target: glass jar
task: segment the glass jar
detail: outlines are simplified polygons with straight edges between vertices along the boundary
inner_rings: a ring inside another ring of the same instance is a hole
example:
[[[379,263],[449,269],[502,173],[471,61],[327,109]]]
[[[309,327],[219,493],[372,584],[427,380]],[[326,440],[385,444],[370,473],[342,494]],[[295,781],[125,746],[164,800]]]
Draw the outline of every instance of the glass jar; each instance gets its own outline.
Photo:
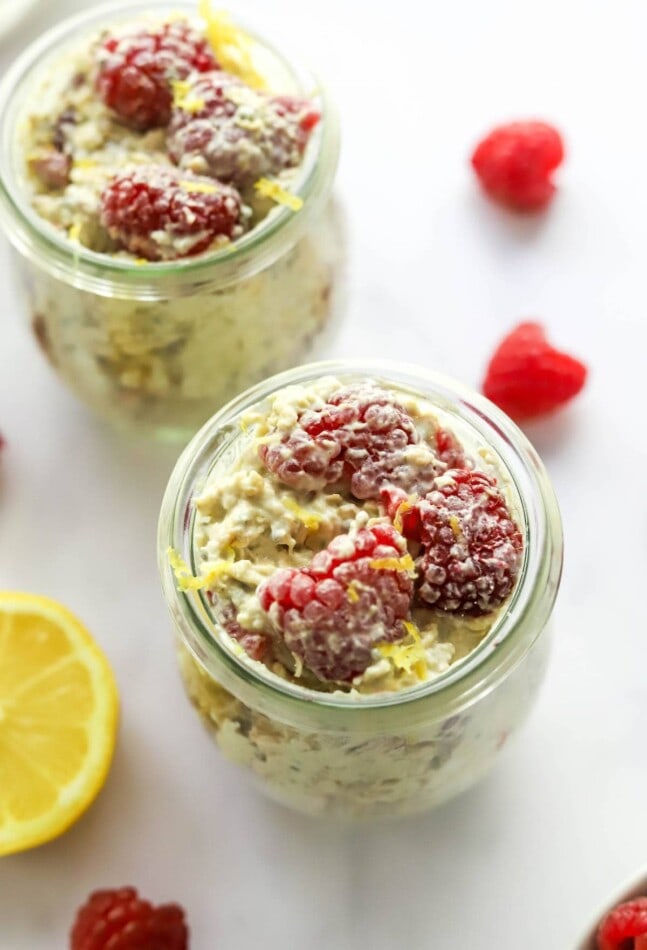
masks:
[[[59,374],[82,400],[112,422],[169,437],[187,437],[228,399],[269,374],[298,363],[338,309],[344,241],[340,213],[330,198],[340,150],[337,118],[327,96],[313,76],[279,54],[265,40],[254,36],[255,47],[265,66],[285,84],[280,91],[309,94],[323,116],[311,136],[292,190],[304,203],[298,212],[277,204],[262,221],[232,245],[201,256],[165,262],[136,261],[91,251],[39,216],[30,204],[21,129],[40,82],[62,55],[106,27],[136,18],[153,9],[157,15],[196,14],[196,3],[140,1],[105,5],[65,21],[28,48],[8,73],[0,91],[0,219],[15,249],[15,267],[36,341]]]
[[[418,368],[386,362],[344,361],[313,364],[276,376],[238,397],[209,421],[185,449],[171,477],[162,506],[159,530],[159,559],[164,594],[175,624],[180,668],[189,697],[225,756],[246,767],[270,796],[303,812],[357,818],[404,815],[437,806],[474,783],[490,769],[508,738],[517,731],[533,705],[545,671],[549,645],[548,622],[558,589],[562,559],[561,523],[556,499],[540,459],[519,429],[487,400],[455,383]],[[168,559],[169,546],[179,552],[195,575],[200,558],[194,542],[195,500],[215,466],[229,467],[250,437],[239,425],[242,415],[284,386],[311,382],[331,374],[347,384],[366,378],[429,401],[442,424],[453,430],[463,442],[486,447],[502,473],[525,542],[523,563],[513,595],[478,646],[433,679],[398,693],[323,693],[273,676],[260,664],[250,664],[225,646],[203,590],[180,591]]]

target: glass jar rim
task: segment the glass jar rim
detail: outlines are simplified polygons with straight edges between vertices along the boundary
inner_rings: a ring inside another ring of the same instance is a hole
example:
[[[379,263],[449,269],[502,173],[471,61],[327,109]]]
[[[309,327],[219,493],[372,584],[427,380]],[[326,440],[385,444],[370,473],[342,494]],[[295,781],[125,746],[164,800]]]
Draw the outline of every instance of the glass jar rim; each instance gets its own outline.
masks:
[[[35,258],[55,275],[79,287],[104,296],[123,296],[146,300],[158,299],[179,281],[199,282],[203,289],[224,287],[252,274],[269,265],[297,242],[329,196],[339,160],[339,126],[336,110],[325,88],[317,76],[300,63],[299,58],[279,49],[236,17],[236,22],[261,47],[285,68],[301,91],[314,90],[313,99],[321,109],[321,119],[313,131],[291,192],[304,203],[298,213],[279,203],[259,224],[229,246],[206,254],[169,261],[141,263],[93,251],[81,245],[75,246],[30,206],[26,189],[20,185],[13,160],[0,162],[0,217],[10,240],[21,253]],[[0,148],[4,156],[12,155],[19,119],[15,92],[40,73],[44,59],[50,59],[65,43],[126,16],[141,16],[154,10],[162,16],[166,12],[198,16],[196,0],[161,0],[153,5],[150,0],[121,0],[115,3],[107,2],[67,18],[44,33],[24,50],[11,66],[0,84]]]
[[[562,563],[562,530],[557,500],[541,460],[521,430],[488,400],[459,383],[418,366],[386,360],[349,359],[312,363],[275,375],[235,398],[208,421],[183,451],[170,478],[162,503],[158,539],[159,565],[164,596],[186,644],[216,668],[218,681],[249,705],[266,708],[276,718],[273,702],[281,702],[299,719],[313,719],[309,712],[325,708],[332,717],[359,714],[381,709],[391,719],[405,708],[409,725],[413,708],[417,705],[420,718],[428,717],[428,703],[441,696],[454,713],[489,691],[523,658],[548,621],[557,594]],[[191,553],[192,520],[187,518],[196,485],[207,473],[220,432],[235,424],[242,413],[285,386],[313,381],[327,375],[344,377],[352,374],[378,378],[428,399],[440,409],[451,411],[476,429],[501,460],[514,485],[521,504],[522,531],[525,538],[523,567],[511,599],[479,645],[469,654],[432,679],[398,693],[323,693],[261,674],[230,651],[213,636],[214,620],[208,616],[198,591],[180,591],[168,558],[168,548]]]

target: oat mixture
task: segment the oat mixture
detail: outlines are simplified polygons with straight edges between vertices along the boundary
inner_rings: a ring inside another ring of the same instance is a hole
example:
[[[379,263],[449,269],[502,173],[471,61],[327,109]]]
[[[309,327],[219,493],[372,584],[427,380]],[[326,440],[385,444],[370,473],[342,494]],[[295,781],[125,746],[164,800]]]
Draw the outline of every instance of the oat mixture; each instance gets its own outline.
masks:
[[[361,703],[373,696],[405,692],[428,682],[471,653],[488,633],[514,590],[524,546],[502,474],[488,449],[467,447],[443,424],[428,401],[369,379],[348,383],[328,377],[278,391],[265,404],[242,418],[238,450],[223,464],[216,464],[195,501],[194,548],[198,570],[192,573],[176,551],[168,552],[181,589],[201,591],[214,620],[214,635],[261,679],[290,682],[319,693],[344,693]],[[224,690],[181,644],[180,662],[189,695],[226,756],[252,768],[276,797],[304,810],[340,814],[400,814],[436,803],[486,769],[534,685],[512,681],[479,719],[463,715],[432,719],[403,733],[377,735],[304,730],[256,711]]]
[[[223,277],[228,255],[241,239],[258,231],[280,214],[307,215],[297,189],[306,156],[314,149],[322,120],[319,102],[294,86],[294,80],[263,57],[264,74],[255,65],[258,47],[224,15],[212,13],[208,4],[201,4],[202,20],[177,14],[122,22],[87,37],[45,65],[33,80],[25,113],[16,131],[24,185],[33,208],[46,224],[64,235],[73,255],[85,247],[106,259],[133,265],[127,288],[87,290],[21,260],[20,267],[37,340],[52,363],[81,398],[114,421],[191,431],[231,396],[268,374],[296,363],[329,320],[336,306],[335,283],[341,257],[339,219],[330,205],[315,217],[292,246],[239,276],[235,270]],[[214,259],[214,270],[159,283],[149,265]],[[139,297],[140,282],[158,283],[159,289]]]
[[[246,420],[248,443],[228,472],[215,472],[197,501],[197,536],[202,576],[193,582],[207,589],[217,618],[251,659],[314,689],[368,692],[401,690],[434,676],[469,653],[487,633],[513,587],[521,557],[521,535],[493,473],[478,469],[452,433],[442,429],[431,406],[418,398],[393,393],[371,382],[348,386],[331,377],[305,387],[293,386],[274,395],[269,414],[251,414]]]

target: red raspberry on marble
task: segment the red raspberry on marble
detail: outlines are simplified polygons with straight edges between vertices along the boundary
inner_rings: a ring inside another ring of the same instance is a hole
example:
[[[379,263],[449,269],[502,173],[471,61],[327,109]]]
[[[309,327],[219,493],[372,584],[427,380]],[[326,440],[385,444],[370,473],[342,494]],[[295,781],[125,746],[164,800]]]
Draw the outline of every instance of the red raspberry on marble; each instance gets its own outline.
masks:
[[[136,890],[130,886],[118,889],[95,891],[78,911],[70,936],[70,950],[187,950],[189,933],[182,908],[176,904],[166,904],[155,907],[149,902],[140,898]]]
[[[172,160],[181,167],[244,187],[250,185],[260,177],[277,174],[281,170],[299,165],[311,131],[321,117],[309,101],[291,97],[272,97],[252,89],[236,77],[221,71],[214,71],[198,78],[191,88],[190,99],[195,105],[189,110],[180,104],[173,108],[168,134],[168,149]]]
[[[381,486],[387,481],[413,479],[414,469],[406,464],[403,453],[407,446],[418,442],[416,429],[408,413],[387,392],[371,385],[360,384],[339,390],[321,407],[304,410],[295,427],[279,444],[260,446],[259,453],[264,464],[284,483],[298,490],[318,490],[349,476],[353,494],[360,499],[378,497]]]
[[[159,27],[121,35],[108,35],[98,50],[97,90],[103,102],[127,124],[139,131],[166,125],[170,119],[172,100],[171,82],[175,79],[184,80],[193,72],[201,73],[218,68],[208,41],[183,20],[164,23]]]
[[[535,322],[525,322],[516,327],[498,346],[488,366],[482,389],[485,395],[514,419],[522,420],[551,412],[569,402],[583,388],[587,375],[587,368],[582,362],[554,348],[548,341],[541,325]]]
[[[543,208],[550,202],[556,190],[552,180],[552,174],[562,161],[564,156],[563,141],[558,131],[547,123],[536,121],[526,121],[507,124],[496,128],[478,144],[472,156],[471,163],[485,192],[497,202],[518,211],[535,211]]]
[[[416,562],[418,573],[418,596],[425,603],[441,610],[477,616],[488,613],[501,604],[511,592],[521,564],[522,540],[521,532],[509,513],[505,500],[494,479],[482,472],[468,469],[453,469],[437,478],[434,488],[414,504],[415,520],[412,524],[421,543],[421,551]]]
[[[242,205],[240,194],[231,186],[162,166],[137,166],[112,178],[101,195],[101,220],[111,237],[132,253],[152,261],[169,260],[196,254],[208,248],[217,237],[235,238],[242,232],[241,219]]]
[[[361,530],[354,536],[338,536],[322,551],[314,555],[308,567],[300,569],[279,569],[259,587],[260,603],[290,651],[322,681],[347,682],[363,672],[372,662],[371,649],[378,643],[397,641],[407,635],[402,622],[409,618],[414,585],[405,565],[399,570],[375,562],[405,558],[407,551],[403,538],[389,525],[378,524]]]
[[[600,925],[597,936],[597,944],[598,950],[647,950],[647,896],[622,903],[613,909],[604,919]]]

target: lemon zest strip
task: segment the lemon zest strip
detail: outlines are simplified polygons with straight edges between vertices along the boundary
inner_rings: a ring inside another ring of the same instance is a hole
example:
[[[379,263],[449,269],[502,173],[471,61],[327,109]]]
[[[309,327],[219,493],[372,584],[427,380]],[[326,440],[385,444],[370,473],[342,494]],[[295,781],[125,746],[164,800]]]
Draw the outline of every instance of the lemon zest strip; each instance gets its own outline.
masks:
[[[354,581],[353,583],[352,581],[347,590],[347,598],[350,603],[357,603],[360,599],[359,595],[356,589]]]
[[[377,570],[415,571],[415,564],[410,554],[406,554],[399,558],[382,558],[374,559],[369,562],[369,566]]]
[[[72,170],[82,170],[89,169],[97,167],[99,163],[96,159],[88,158],[77,158],[73,163]]]
[[[205,100],[192,94],[192,85],[189,81],[176,79],[171,81],[173,96],[173,105],[182,110],[189,113],[197,113],[205,107]]]
[[[463,537],[463,533],[460,524],[459,519],[454,515],[449,516],[449,523],[453,533],[456,540],[461,540]]]
[[[215,194],[220,190],[218,186],[200,182],[196,182],[188,180],[180,180],[179,183],[180,187],[189,192],[197,192],[207,194]]]
[[[408,635],[408,640],[402,643],[390,643],[377,645],[377,649],[381,656],[391,659],[396,669],[400,669],[407,673],[413,672],[419,680],[425,679],[427,671],[427,657],[419,631],[413,622],[403,621],[403,625]]]
[[[394,527],[397,532],[402,534],[403,524],[403,517],[406,512],[413,509],[417,501],[417,495],[412,495],[405,499],[401,502],[396,511],[394,519]]]
[[[263,197],[269,198],[278,204],[286,206],[295,212],[300,210],[304,204],[303,199],[296,195],[292,194],[282,187],[279,183],[266,178],[260,178],[254,184],[255,190]]]
[[[302,507],[295,501],[288,497],[283,500],[284,507],[301,521],[308,531],[316,531],[320,525],[320,518],[315,514]]]
[[[192,575],[189,566],[175,549],[169,547],[167,551],[169,562],[178,583],[178,589],[183,591],[204,589],[212,584],[214,580],[229,573],[235,556],[233,549],[229,548],[227,552],[231,554],[231,559],[227,560],[222,559],[205,565],[208,571],[200,576]]]
[[[253,89],[261,90],[266,88],[266,81],[254,66],[252,52],[254,42],[251,37],[234,24],[229,14],[225,11],[216,11],[212,9],[211,0],[200,0],[198,11],[206,25],[205,32],[207,39],[213,50],[221,68],[237,76]]]

